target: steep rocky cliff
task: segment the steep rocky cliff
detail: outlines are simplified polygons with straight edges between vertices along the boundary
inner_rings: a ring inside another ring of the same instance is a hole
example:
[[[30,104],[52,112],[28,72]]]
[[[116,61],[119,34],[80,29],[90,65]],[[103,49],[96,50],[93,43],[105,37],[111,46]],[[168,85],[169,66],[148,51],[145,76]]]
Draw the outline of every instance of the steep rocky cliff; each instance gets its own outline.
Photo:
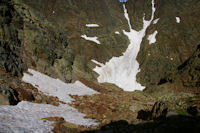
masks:
[[[48,1],[42,0],[31,1],[27,0],[14,0],[12,1],[2,1],[1,16],[2,16],[1,23],[1,63],[5,68],[7,72],[11,72],[16,76],[21,75],[24,70],[28,67],[32,67],[53,77],[59,78],[66,82],[71,82],[81,78],[88,80],[97,78],[97,74],[92,70],[95,66],[91,59],[104,63],[114,56],[120,56],[126,49],[129,43],[128,38],[122,33],[122,29],[128,31],[128,25],[123,13],[123,9],[122,4],[116,0],[110,1],[98,0],[92,1],[88,0],[80,1],[61,0],[57,1],[53,0]],[[141,71],[137,76],[137,81],[148,88],[149,86],[161,84],[163,80],[170,81],[167,76],[176,72],[179,66],[184,63],[187,59],[191,57],[199,43],[199,7],[200,5],[198,0],[189,1],[157,0],[155,3],[156,10],[154,20],[158,19],[156,24],[151,24],[147,31],[146,35],[143,39],[137,59],[139,62]],[[151,14],[151,0],[144,1],[129,0],[126,4],[130,19],[133,29],[140,30],[143,24],[142,19],[145,12],[145,19],[149,21]],[[97,36],[101,44],[97,45],[96,43],[85,40],[80,36],[84,34],[91,36]],[[151,45],[147,37],[157,30],[156,42]],[[99,27],[87,27],[86,24],[94,23],[99,25]],[[180,23],[176,23],[176,17],[179,17]],[[114,34],[117,30],[121,34]]]
[[[159,31],[156,37],[156,43],[149,45],[149,41],[145,38],[142,44],[140,52],[138,56],[138,59],[141,65],[141,71],[138,75],[139,80],[146,85],[155,85],[160,83],[164,80],[171,80],[167,78],[169,74],[174,74],[178,67],[182,64],[189,58],[190,58],[196,49],[199,42],[199,25],[198,27],[199,19],[199,0],[190,1],[168,0],[160,1],[158,0],[156,5],[157,9],[156,16],[159,19],[157,24],[153,25],[148,29],[147,34],[152,34],[155,30]],[[176,22],[176,17],[180,17],[180,23]],[[189,75],[183,75],[186,77]]]

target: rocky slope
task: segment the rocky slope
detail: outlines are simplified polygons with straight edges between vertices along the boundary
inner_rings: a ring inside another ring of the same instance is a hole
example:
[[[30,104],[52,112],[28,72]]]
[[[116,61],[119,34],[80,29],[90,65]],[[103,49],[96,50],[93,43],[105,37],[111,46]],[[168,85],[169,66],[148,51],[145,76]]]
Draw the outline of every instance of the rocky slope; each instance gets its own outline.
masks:
[[[158,32],[156,39],[156,43],[149,45],[149,41],[145,38],[142,44],[140,52],[138,56],[138,60],[140,63],[141,72],[138,75],[138,79],[143,83],[148,86],[149,85],[153,85],[162,84],[163,80],[171,81],[168,79],[168,75],[173,74],[176,76],[175,72],[179,66],[185,62],[189,58],[190,58],[196,49],[199,42],[199,25],[198,27],[199,19],[199,15],[198,13],[200,4],[198,0],[190,1],[183,1],[177,0],[175,1],[171,0],[159,1],[156,2],[157,11],[156,12],[156,18],[160,18],[157,24],[151,26],[147,31],[147,35],[153,33],[156,29]],[[180,17],[180,23],[176,23],[176,17]],[[188,75],[183,75],[186,77]]]
[[[58,99],[57,98],[44,95],[32,86],[21,81],[23,74],[29,68],[37,70],[54,78],[58,78],[65,82],[69,83],[78,80],[103,94],[101,95],[84,97],[77,97],[73,106],[90,117],[94,117],[99,120],[104,124],[106,124],[113,120],[118,120],[123,119],[129,122],[135,121],[138,109],[148,109],[150,106],[145,104],[150,101],[153,102],[160,100],[170,104],[170,109],[174,111],[181,111],[182,114],[188,106],[197,105],[200,109],[199,102],[200,76],[200,38],[200,13],[200,0],[155,0],[155,7],[156,9],[154,19],[147,29],[146,34],[142,41],[140,49],[137,58],[141,70],[137,75],[137,80],[141,85],[146,86],[145,92],[136,92],[130,93],[124,92],[118,87],[112,84],[107,83],[99,84],[97,81],[98,74],[93,71],[96,65],[91,60],[93,59],[99,62],[104,63],[108,61],[114,56],[118,57],[122,55],[129,45],[129,39],[122,31],[129,31],[129,26],[124,15],[123,4],[116,0],[14,0],[0,0],[0,104],[5,105],[14,105],[23,100],[31,101],[39,103],[47,103],[57,105]],[[142,19],[145,12],[145,20],[149,20],[152,12],[151,4],[151,0],[128,0],[125,4],[129,15],[132,28],[138,31],[142,29],[143,23]],[[100,44],[83,39],[80,35],[86,35],[89,37],[98,37]],[[155,37],[156,41],[151,43],[148,38],[157,30]],[[87,27],[86,24],[98,24],[100,27]],[[100,113],[94,113],[99,109]],[[115,99],[113,103],[110,103]]]
[[[1,64],[5,67],[7,72],[12,72],[13,75],[22,75],[23,70],[27,70],[27,67],[32,67],[42,72],[47,73],[53,77],[59,78],[66,82],[71,82],[81,77],[88,80],[92,79],[96,79],[97,75],[92,70],[94,65],[91,61],[92,58],[103,63],[107,61],[114,56],[120,56],[126,49],[129,42],[128,38],[122,33],[122,30],[128,30],[127,22],[124,16],[122,4],[117,1],[107,1],[97,0],[93,2],[89,0],[81,1],[66,1],[62,0],[58,1],[43,1],[16,0],[12,1],[2,1],[1,16],[1,59]],[[191,57],[199,43],[199,16],[198,12],[200,4],[198,0],[192,1],[168,0],[163,1],[156,0],[156,6],[155,19],[159,19],[156,24],[151,24],[147,31],[146,35],[142,42],[140,51],[137,58],[139,62],[141,71],[137,76],[139,82],[143,85],[148,87],[154,85],[162,84],[163,79],[168,81],[168,75],[175,73],[179,66],[184,63],[187,59]],[[150,19],[151,11],[151,1],[135,1],[129,0],[126,5],[130,18],[132,27],[137,30],[142,29],[142,19],[144,12],[146,15],[145,19]],[[101,44],[99,45],[81,38],[83,34],[90,36],[97,36]],[[150,44],[147,37],[157,29],[156,43]],[[97,23],[100,27],[91,28],[84,26],[89,23]],[[180,17],[180,23],[176,23],[176,17]],[[115,31],[119,31],[121,34],[115,34]]]
[[[7,72],[12,72],[14,76],[22,75],[22,73],[28,67],[32,67],[42,72],[47,73],[53,77],[57,77],[66,82],[71,82],[79,78],[91,79],[96,79],[97,75],[92,70],[95,65],[91,62],[91,58],[103,63],[107,61],[114,56],[120,56],[126,49],[129,42],[128,38],[120,31],[129,29],[123,13],[122,4],[117,1],[103,1],[97,0],[93,2],[86,0],[84,2],[76,1],[66,1],[62,0],[58,1],[43,1],[15,0],[13,1],[2,1],[1,16],[1,59],[1,63],[5,68]],[[178,68],[182,64],[191,57],[199,43],[199,16],[198,12],[199,8],[199,1],[187,1],[183,2],[179,0],[174,1],[170,0],[162,1],[156,0],[156,6],[155,19],[159,19],[156,24],[151,24],[147,31],[146,35],[142,42],[140,51],[137,58],[140,64],[141,71],[137,76],[140,83],[146,86],[159,85],[163,80],[167,80],[168,74],[173,74]],[[151,11],[151,1],[135,1],[129,0],[126,4],[130,18],[132,27],[137,30],[140,30],[142,25],[142,19],[144,12],[146,15],[145,19],[150,19]],[[91,36],[97,36],[101,44],[99,45],[85,40],[80,36],[84,34]],[[150,44],[147,37],[157,29],[156,43]],[[84,26],[89,23],[94,23],[101,26],[92,28]],[[176,17],[180,17],[180,23],[176,23]],[[117,35],[114,31],[118,31],[122,34]]]

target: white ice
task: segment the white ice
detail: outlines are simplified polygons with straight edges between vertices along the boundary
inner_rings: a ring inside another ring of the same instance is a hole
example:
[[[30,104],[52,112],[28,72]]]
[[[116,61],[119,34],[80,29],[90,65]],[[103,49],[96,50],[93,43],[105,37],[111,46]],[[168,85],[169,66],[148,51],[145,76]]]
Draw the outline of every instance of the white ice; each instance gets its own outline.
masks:
[[[51,130],[53,129],[52,124],[55,122],[51,122],[47,120],[42,119],[42,118],[53,117],[62,117],[68,122],[73,123],[78,125],[89,126],[94,126],[98,124],[99,123],[92,119],[86,119],[84,114],[83,114],[79,112],[74,108],[69,106],[69,105],[60,104],[58,107],[56,106],[45,104],[41,104],[33,103],[25,101],[23,101],[14,106],[0,106],[0,132],[5,133],[47,133],[52,132]]]
[[[124,31],[123,29],[123,33],[129,38],[130,42],[130,43],[127,49],[123,55],[119,57],[114,57],[107,62],[106,61],[105,65],[99,67],[97,65],[93,70],[99,74],[98,81],[99,83],[107,82],[115,84],[121,88],[126,91],[142,90],[146,87],[140,85],[136,80],[136,76],[139,71],[140,71],[139,66],[139,64],[136,59],[138,53],[140,49],[140,45],[146,32],[146,30],[149,26],[154,18],[155,9],[154,4],[154,0],[152,0],[152,13],[150,21],[146,21],[143,16],[143,29],[139,31],[132,29],[127,11],[125,7],[125,5],[123,5],[124,11],[124,15],[128,22],[129,28],[130,28],[130,32]]]
[[[160,18],[158,18],[154,20],[153,23],[153,24],[157,24]]]
[[[115,33],[116,34],[120,34],[117,30]]]
[[[157,30],[155,31],[150,35],[148,36],[149,44],[152,44],[156,42],[156,36],[158,32]]]
[[[82,35],[80,36],[86,40],[92,41],[98,44],[100,44],[100,41],[98,39],[97,41],[98,37],[94,36],[96,37],[87,37],[87,35]]]
[[[176,22],[179,23],[180,23],[180,17],[176,17]]]
[[[99,27],[99,25],[97,24],[86,24],[86,27]]]
[[[22,79],[24,82],[32,84],[35,87],[40,91],[47,95],[58,97],[60,101],[62,101],[67,103],[71,103],[73,100],[69,95],[69,94],[74,95],[88,95],[97,94],[99,93],[81,83],[80,81],[76,81],[75,83],[65,83],[62,81],[58,79],[55,79],[41,73],[31,69],[28,69],[28,72],[31,74],[25,73]]]

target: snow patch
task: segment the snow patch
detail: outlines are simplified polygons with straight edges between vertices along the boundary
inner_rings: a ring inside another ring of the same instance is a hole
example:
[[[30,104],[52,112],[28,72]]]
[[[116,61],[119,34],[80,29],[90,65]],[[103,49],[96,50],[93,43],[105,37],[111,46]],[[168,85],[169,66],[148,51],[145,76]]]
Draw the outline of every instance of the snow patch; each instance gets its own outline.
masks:
[[[88,119],[84,118],[86,116],[85,115],[79,112],[74,108],[67,105],[62,104],[58,106],[56,106],[45,104],[41,104],[33,103],[25,101],[22,101],[15,106],[0,106],[0,121],[1,119],[0,126],[0,132],[9,133],[9,132],[20,133],[24,132],[23,133],[27,132],[32,133],[47,133],[52,132],[53,127],[52,126],[53,122],[48,121],[41,118],[54,117],[62,117],[68,122],[73,123],[78,125],[89,126],[95,126],[99,123],[92,119]]]
[[[93,59],[91,61],[100,66],[104,66],[104,64],[97,61]]]
[[[97,24],[86,24],[86,27],[99,27],[99,25]]]
[[[149,44],[152,44],[156,42],[156,36],[158,32],[157,29],[155,32],[154,30],[154,34],[153,32],[150,36],[149,34],[148,41],[149,39]]]
[[[158,18],[154,20],[153,23],[153,24],[157,24],[160,18]]]
[[[100,44],[100,41],[98,39],[97,41],[98,37],[94,36],[96,37],[87,37],[86,35],[82,35],[80,36],[86,40],[92,41],[98,44]]]
[[[96,66],[93,70],[99,74],[98,81],[99,82],[101,83],[106,82],[115,84],[121,88],[126,91],[142,90],[146,87],[140,85],[136,80],[136,76],[137,74],[140,70],[139,68],[139,64],[136,59],[138,53],[140,49],[140,45],[146,32],[146,30],[149,26],[154,18],[155,9],[154,4],[154,0],[152,0],[152,12],[151,19],[148,21],[143,18],[143,29],[139,31],[132,29],[127,11],[127,10],[124,4],[123,5],[124,11],[124,15],[128,22],[129,28],[130,28],[130,32],[126,32],[124,29],[123,32],[129,39],[130,43],[127,49],[123,55],[119,57],[114,57],[112,58],[107,62],[103,65],[99,66],[101,67]]]
[[[180,17],[176,17],[176,22],[179,23],[180,23]]]
[[[23,101],[14,106],[0,106],[0,132],[12,132],[16,133],[27,132],[34,133],[32,132],[43,133],[49,133],[53,129],[52,124],[54,123],[41,118],[54,117],[63,117],[67,122],[72,123],[77,125],[90,126],[95,126],[99,124],[96,120],[92,119],[87,119],[85,114],[79,112],[74,108],[66,104],[60,104],[59,106],[55,106],[47,104],[40,104]],[[75,95],[84,95],[99,94],[95,91],[81,83],[82,82],[76,81],[75,83],[67,84],[58,79],[55,79],[34,70],[28,69],[29,74],[25,73],[22,79],[23,81],[31,84],[36,87],[40,91],[48,95],[58,97],[60,101],[70,103],[74,100],[68,94]]]
[[[31,69],[27,69],[30,74],[24,73],[24,75],[22,79],[23,81],[31,84],[35,87],[40,91],[47,95],[58,97],[60,101],[67,102],[65,103],[70,103],[75,99],[72,99],[69,95],[69,94],[74,95],[87,95],[98,94],[98,92],[86,86],[79,81],[77,81],[74,83],[65,83],[62,81],[58,79],[55,79],[41,73]]]
[[[120,34],[117,30],[115,33],[116,34]]]

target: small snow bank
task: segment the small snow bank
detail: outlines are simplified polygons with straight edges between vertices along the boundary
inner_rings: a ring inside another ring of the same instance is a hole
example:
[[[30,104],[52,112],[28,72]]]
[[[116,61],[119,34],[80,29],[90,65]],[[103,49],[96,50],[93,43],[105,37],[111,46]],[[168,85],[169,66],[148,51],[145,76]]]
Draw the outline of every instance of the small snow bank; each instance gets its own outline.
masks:
[[[152,34],[148,36],[149,44],[152,44],[156,42],[156,36],[158,32],[157,29],[156,32],[155,30],[153,34],[152,32]]]
[[[117,30],[115,33],[116,34],[120,34]]]
[[[153,24],[157,24],[160,18],[158,18],[154,20],[153,23]]]
[[[176,22],[179,23],[180,23],[180,17],[176,17]]]
[[[129,38],[130,42],[130,43],[127,49],[123,54],[122,56],[118,57],[114,57],[104,64],[100,64],[100,66],[96,66],[93,70],[97,73],[99,74],[98,81],[100,83],[109,82],[107,83],[112,83],[118,86],[124,90],[126,91],[143,90],[145,87],[140,84],[136,81],[136,76],[139,71],[140,73],[139,64],[136,59],[138,53],[140,49],[140,45],[145,35],[147,29],[150,25],[154,18],[155,9],[154,4],[154,0],[152,0],[152,10],[151,19],[147,21],[148,20],[144,20],[145,16],[143,18],[143,27],[144,28],[139,31],[133,29],[130,23],[129,15],[125,6],[125,4],[123,4],[124,11],[124,15],[128,23],[130,30],[130,32],[123,30],[123,33]]]
[[[52,132],[53,127],[51,125],[55,122],[51,122],[47,120],[42,119],[42,118],[53,117],[62,117],[68,122],[73,123],[78,125],[89,126],[95,126],[99,123],[92,119],[88,119],[84,118],[86,116],[85,115],[79,112],[74,108],[69,106],[70,105],[64,105],[62,104],[57,107],[57,106],[50,105],[46,104],[41,104],[33,103],[25,101],[23,101],[14,106],[0,106],[0,132],[7,133],[13,132],[16,133],[23,133],[27,132],[32,133],[47,133]]]
[[[99,25],[97,24],[86,24],[86,27],[99,27]]]
[[[58,79],[55,79],[41,73],[31,69],[27,69],[30,74],[24,73],[24,75],[22,79],[24,82],[32,84],[35,87],[40,91],[47,95],[58,97],[60,101],[67,102],[65,103],[70,103],[74,100],[69,96],[69,94],[74,95],[87,95],[98,94],[98,92],[86,86],[79,81],[77,81],[74,83],[65,83],[62,81]]]
[[[94,36],[96,37],[87,37],[86,35],[82,35],[80,36],[86,40],[88,40],[94,42],[98,44],[100,44],[100,41],[96,39],[98,39],[98,37]]]

